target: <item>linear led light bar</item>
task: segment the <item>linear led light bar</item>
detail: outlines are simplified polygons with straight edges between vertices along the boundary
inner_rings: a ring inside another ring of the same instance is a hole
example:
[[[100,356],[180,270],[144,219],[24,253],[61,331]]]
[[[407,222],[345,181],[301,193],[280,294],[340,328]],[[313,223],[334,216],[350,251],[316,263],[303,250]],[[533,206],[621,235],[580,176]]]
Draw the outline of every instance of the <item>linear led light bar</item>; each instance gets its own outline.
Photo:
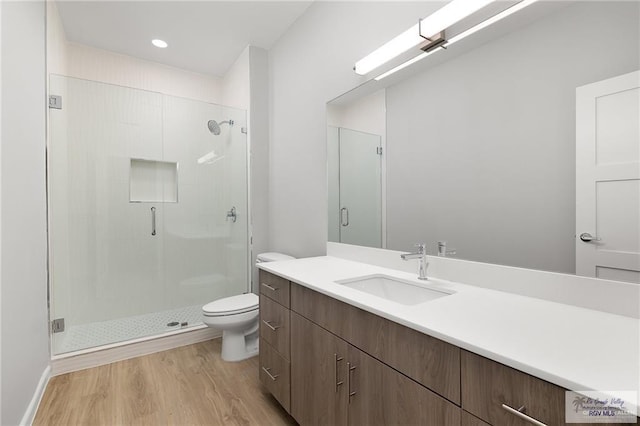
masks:
[[[407,30],[357,62],[354,67],[354,71],[360,75],[364,75],[410,49],[424,42],[424,40],[420,33],[429,37],[437,34],[459,21],[481,9],[494,0],[452,0],[452,1]]]
[[[448,40],[445,45],[440,47],[447,47],[483,29],[517,12],[534,3],[539,0],[524,0],[476,25]],[[425,52],[409,60],[386,72],[374,78],[377,81],[381,80],[427,57],[442,49],[437,49]]]

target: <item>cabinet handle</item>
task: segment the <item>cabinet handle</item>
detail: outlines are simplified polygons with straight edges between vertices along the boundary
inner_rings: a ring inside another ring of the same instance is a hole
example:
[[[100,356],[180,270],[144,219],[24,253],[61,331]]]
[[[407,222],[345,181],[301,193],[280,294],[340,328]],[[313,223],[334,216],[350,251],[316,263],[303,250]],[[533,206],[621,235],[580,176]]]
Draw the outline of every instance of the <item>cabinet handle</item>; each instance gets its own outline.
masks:
[[[344,381],[339,381],[338,378],[338,362],[343,360],[343,357],[339,357],[336,352],[335,354],[334,352],[334,361],[335,359],[334,368],[335,389],[336,394],[338,391],[338,387],[344,383]]]
[[[277,326],[272,325],[270,321],[268,321],[262,320],[262,321],[267,327],[273,331],[278,331],[276,330],[282,327],[279,325],[275,325]]]
[[[348,374],[347,378],[348,394],[348,399],[349,405],[351,402],[351,398],[356,395],[357,392],[351,390],[352,379],[351,378],[351,372],[355,370],[357,366],[353,366],[351,363],[347,362]]]
[[[275,287],[274,287],[265,283],[261,283],[261,285],[272,291],[276,291],[280,289]]]
[[[502,404],[502,408],[508,412],[532,424],[539,426],[547,426],[546,424],[539,421],[525,414],[524,415],[525,406],[521,406],[519,409],[515,409],[506,404]]]
[[[270,372],[271,368],[268,368],[262,367],[262,370],[268,375],[271,380],[276,381],[279,376],[280,375],[272,375]]]

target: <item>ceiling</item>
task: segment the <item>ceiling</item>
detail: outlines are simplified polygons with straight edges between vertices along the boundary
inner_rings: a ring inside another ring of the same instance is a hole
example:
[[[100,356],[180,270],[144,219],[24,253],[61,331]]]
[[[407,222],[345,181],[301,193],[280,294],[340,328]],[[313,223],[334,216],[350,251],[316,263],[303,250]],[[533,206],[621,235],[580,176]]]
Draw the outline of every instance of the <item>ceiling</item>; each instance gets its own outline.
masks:
[[[58,8],[68,41],[84,44],[196,72],[223,77],[247,45],[269,49],[310,5],[312,1],[235,1],[57,1]],[[169,45],[165,50],[152,46],[151,39],[164,39]]]

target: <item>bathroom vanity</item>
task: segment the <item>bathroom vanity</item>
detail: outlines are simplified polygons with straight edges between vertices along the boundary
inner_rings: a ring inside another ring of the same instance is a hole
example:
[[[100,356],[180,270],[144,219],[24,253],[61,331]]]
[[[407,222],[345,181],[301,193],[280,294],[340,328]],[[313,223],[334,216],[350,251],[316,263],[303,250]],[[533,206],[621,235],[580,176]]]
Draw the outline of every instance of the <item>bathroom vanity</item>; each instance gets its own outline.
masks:
[[[596,390],[635,389],[637,352],[614,353],[606,360],[613,373],[606,377],[588,366],[602,361],[603,350],[582,351],[583,347],[569,336],[563,336],[565,328],[559,325],[557,335],[546,336],[548,322],[530,315],[535,311],[553,321],[559,318],[558,306],[568,308],[566,314],[579,321],[589,317],[598,322],[607,316],[608,325],[624,328],[623,333],[633,332],[638,320],[535,299],[433,279],[424,285],[446,293],[444,297],[422,303],[397,303],[339,283],[350,277],[386,274],[411,283],[411,274],[330,257],[321,257],[260,265],[260,313],[261,317],[260,368],[261,382],[300,424],[376,424],[483,425],[565,424],[565,389]],[[491,312],[470,322],[476,308],[502,310],[503,302],[509,302],[519,315],[497,321],[500,312]],[[503,335],[510,328],[519,329],[517,335]],[[530,328],[523,327],[523,321],[530,321]],[[492,321],[496,327],[486,329]]]

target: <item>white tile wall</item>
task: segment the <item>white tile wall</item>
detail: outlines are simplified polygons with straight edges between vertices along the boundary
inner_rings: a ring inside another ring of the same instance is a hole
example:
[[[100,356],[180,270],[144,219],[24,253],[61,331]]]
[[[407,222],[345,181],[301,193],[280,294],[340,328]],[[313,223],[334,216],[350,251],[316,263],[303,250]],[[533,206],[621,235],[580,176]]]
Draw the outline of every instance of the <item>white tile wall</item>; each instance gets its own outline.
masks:
[[[246,123],[245,112],[216,105],[106,84],[59,76],[51,76],[51,91],[63,94],[63,109],[50,111],[51,224],[52,256],[53,318],[64,317],[69,326],[108,321],[195,305],[200,306],[212,300],[246,291],[248,281],[246,136],[239,131]],[[135,158],[178,163],[178,202],[130,202],[130,158]],[[208,119],[236,121],[233,128],[223,124],[221,135],[215,137],[207,129]],[[211,164],[197,164],[197,159],[212,148],[225,156],[224,160]],[[226,211],[236,205],[239,220],[235,223],[225,220]],[[151,206],[156,208],[156,236],[151,235]]]

